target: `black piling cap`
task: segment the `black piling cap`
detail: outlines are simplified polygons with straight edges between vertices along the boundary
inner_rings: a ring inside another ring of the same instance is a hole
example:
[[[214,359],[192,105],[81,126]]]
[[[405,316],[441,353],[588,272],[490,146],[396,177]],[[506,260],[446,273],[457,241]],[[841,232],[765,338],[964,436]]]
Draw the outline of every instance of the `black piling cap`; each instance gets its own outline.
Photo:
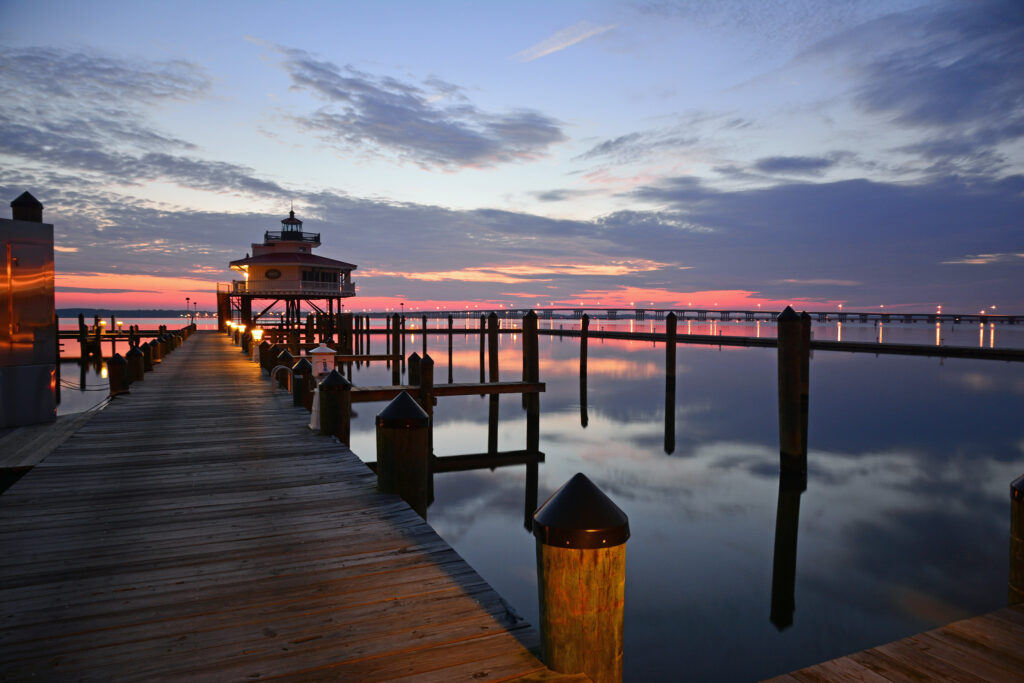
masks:
[[[334,369],[327,376],[319,385],[320,391],[351,390],[351,386],[350,382],[338,370]]]
[[[806,311],[802,311],[800,315],[800,319],[803,321],[809,321],[811,320],[811,316]]]
[[[388,404],[382,412],[377,415],[375,423],[378,428],[382,427],[395,429],[424,428],[429,426],[429,416],[420,406],[406,391],[402,391],[397,397]]]
[[[312,373],[313,368],[311,364],[308,359],[304,358],[300,358],[292,367],[292,372],[298,374],[298,373],[307,374]]]
[[[280,353],[277,357],[277,361],[279,365],[285,365],[291,367],[294,362],[294,358],[290,352],[286,349]]]
[[[263,351],[270,349],[272,345],[271,345],[269,341],[265,340],[260,343],[259,348]]]
[[[800,320],[800,315],[796,313],[794,309],[790,306],[787,306],[777,317],[777,322],[783,322],[796,320]]]
[[[132,358],[141,357],[145,354],[137,347],[131,347],[129,351],[125,355],[126,358]]]
[[[559,489],[533,514],[533,533],[545,545],[579,549],[592,549],[617,546],[626,542],[630,535],[627,515],[582,473],[578,473]]]
[[[1024,476],[1021,476],[1012,482],[1011,487],[1011,501],[1020,501],[1024,500]]]
[[[127,362],[125,358],[119,354],[115,354],[108,362],[108,365],[126,366]]]

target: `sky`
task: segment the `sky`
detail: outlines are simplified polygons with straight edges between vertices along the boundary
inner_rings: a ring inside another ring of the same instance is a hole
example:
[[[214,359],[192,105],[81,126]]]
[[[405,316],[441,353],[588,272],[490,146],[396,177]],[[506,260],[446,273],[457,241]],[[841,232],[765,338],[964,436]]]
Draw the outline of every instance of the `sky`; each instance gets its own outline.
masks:
[[[12,200],[27,189],[44,204],[44,220],[55,225],[57,307],[182,308],[186,297],[213,311],[216,287],[238,276],[227,268],[293,209],[309,231],[321,233],[320,255],[356,264],[354,310],[549,306],[774,308],[870,310],[1024,312],[1024,5],[1019,0],[885,1],[798,0],[479,2],[130,2],[5,0],[0,9],[0,196]]]

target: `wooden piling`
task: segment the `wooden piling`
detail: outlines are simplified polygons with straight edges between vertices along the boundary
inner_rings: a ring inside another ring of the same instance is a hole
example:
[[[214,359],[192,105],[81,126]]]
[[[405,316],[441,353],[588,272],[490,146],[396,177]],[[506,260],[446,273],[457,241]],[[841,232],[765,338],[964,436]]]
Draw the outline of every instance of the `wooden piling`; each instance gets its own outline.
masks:
[[[335,369],[319,384],[320,416],[320,434],[325,435],[336,436],[340,442],[350,446],[351,395],[351,385],[343,375]]]
[[[391,316],[391,344],[389,349],[389,353],[392,357],[392,385],[398,386],[401,380],[400,371],[400,359],[402,356],[399,350],[401,346],[400,339],[400,332],[399,328],[400,322],[398,314],[396,313]]]
[[[448,383],[453,384],[453,317],[450,313],[447,317],[448,335]]]
[[[578,473],[550,497],[534,514],[533,531],[536,538],[540,624],[543,658],[546,665],[558,673],[585,673],[595,683],[619,683],[622,679],[623,629],[626,544],[629,535],[628,517],[582,473]]]
[[[676,384],[677,360],[676,352],[677,338],[677,317],[674,312],[670,312],[665,318],[666,328],[666,388],[670,388],[674,391]]]
[[[523,331],[523,382],[539,383],[539,353],[538,342],[539,328],[537,314],[531,310],[522,319]],[[539,392],[523,392],[523,406],[527,414],[527,450],[535,451],[539,450]]]
[[[127,374],[127,361],[119,354],[114,354],[107,362],[110,396],[115,396],[125,393],[129,393]]]
[[[273,365],[272,370],[278,366],[283,366],[290,369],[294,364],[295,360],[291,353],[286,348],[277,356],[276,361]],[[275,378],[280,388],[285,389],[289,388],[289,373],[278,371],[277,375]]]
[[[485,382],[485,340],[487,325],[487,316],[481,314],[479,324],[480,324],[479,345],[479,381],[481,384]]]
[[[293,405],[297,406],[301,406],[309,408],[307,396],[309,393],[309,388],[308,384],[313,378],[313,367],[307,358],[300,358],[292,367],[292,391]]]
[[[801,421],[803,355],[805,350],[802,340],[802,324],[799,315],[788,305],[777,317],[779,434],[780,442],[780,467],[782,472],[806,473],[806,444],[803,439],[804,430]]]
[[[1010,557],[1008,589],[1008,605],[1024,603],[1024,475],[1015,480],[1011,485]]]
[[[579,362],[580,382],[580,405],[581,409],[580,418],[582,427],[587,428],[589,420],[587,404],[588,360],[588,343],[589,325],[590,319],[588,314],[583,314],[581,321],[580,350]]]
[[[422,315],[422,350],[423,356],[427,356],[427,327],[428,323],[426,315]]]
[[[432,475],[429,442],[429,417],[409,394],[403,390],[376,418],[377,460],[378,490],[387,493],[398,493],[424,520],[429,502],[430,479]]]
[[[145,362],[144,353],[137,347],[131,347],[125,355],[125,359],[127,363],[128,376],[127,377],[129,384],[136,381],[140,381],[144,379],[145,367]]]
[[[491,312],[488,318],[488,340],[489,382],[499,382],[499,359],[498,355],[499,339],[499,323],[498,318],[495,312]]]
[[[153,370],[153,350],[151,342],[145,342],[139,346],[139,347],[143,354],[144,366],[144,371],[148,372]]]

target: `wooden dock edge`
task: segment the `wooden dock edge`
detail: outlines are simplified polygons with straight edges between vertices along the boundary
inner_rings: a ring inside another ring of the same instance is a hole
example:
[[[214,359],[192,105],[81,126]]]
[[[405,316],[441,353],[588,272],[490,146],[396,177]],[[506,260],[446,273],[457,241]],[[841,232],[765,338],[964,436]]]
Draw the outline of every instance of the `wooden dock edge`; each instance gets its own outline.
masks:
[[[1024,680],[1024,603],[979,616],[955,622],[949,625],[808,667],[766,680],[775,683],[818,681],[901,681],[916,680],[999,681]]]

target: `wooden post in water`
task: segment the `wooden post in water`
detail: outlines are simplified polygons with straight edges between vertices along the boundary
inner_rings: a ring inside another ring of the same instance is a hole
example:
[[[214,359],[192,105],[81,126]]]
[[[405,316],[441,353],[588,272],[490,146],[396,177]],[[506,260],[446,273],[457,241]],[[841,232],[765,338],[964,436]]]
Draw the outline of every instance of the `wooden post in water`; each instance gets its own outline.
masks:
[[[404,359],[406,355],[406,319],[403,312],[400,322],[401,326],[401,355]]]
[[[319,385],[320,415],[320,434],[336,436],[340,442],[350,446],[351,395],[351,385],[343,375],[335,369],[331,371],[328,375]]]
[[[453,318],[451,314],[447,315],[448,333],[448,383],[453,384]]]
[[[487,316],[482,314],[480,317],[479,352],[479,381],[481,384],[485,382],[485,334],[487,327]]]
[[[1024,602],[1024,475],[1013,481],[1010,488],[1011,498],[1010,548],[1010,559],[1008,589],[1008,604],[1012,606]]]
[[[409,386],[418,386],[420,382],[421,357],[414,351],[409,357],[407,363],[407,381]]]
[[[422,315],[422,350],[423,356],[427,356],[427,327],[428,323],[426,315]]]
[[[499,381],[498,349],[499,343],[499,322],[496,313],[492,311],[488,317],[488,347],[489,377],[488,381],[493,383]]]
[[[666,388],[670,388],[674,391],[676,384],[677,361],[676,356],[677,332],[677,317],[674,312],[670,312],[665,318],[666,328]]]
[[[538,342],[539,328],[537,314],[531,310],[523,318],[523,382],[539,383],[539,355]],[[527,414],[527,450],[535,451],[539,450],[539,392],[525,392],[523,396],[523,405]]]
[[[578,473],[550,497],[534,514],[533,532],[536,537],[540,628],[544,663],[554,671],[562,673],[585,673],[595,683],[619,683],[622,678],[623,628],[626,542],[630,535],[627,515],[582,473]]]
[[[780,442],[780,471],[802,474],[806,474],[806,444],[803,439],[804,428],[801,422],[804,355],[809,349],[809,343],[805,346],[803,339],[801,317],[788,305],[777,317],[779,434]]]
[[[119,354],[114,354],[107,363],[110,396],[116,396],[123,393],[129,393],[127,374],[127,361]]]
[[[581,321],[580,352],[579,366],[580,374],[580,409],[581,427],[586,428],[589,422],[587,405],[588,357],[588,343],[589,325],[590,319],[588,314],[583,314]]]
[[[368,355],[372,354],[371,347],[372,336],[371,331],[371,319],[369,315],[365,315],[365,325],[364,329],[365,335],[365,343],[364,352]]]
[[[387,493],[398,493],[424,520],[429,502],[430,479],[432,474],[429,441],[429,417],[409,394],[403,390],[376,418],[377,462],[378,490]]]
[[[353,314],[349,312],[341,314],[340,319],[340,351],[342,354],[353,355]]]
[[[401,346],[399,325],[400,325],[399,315],[396,313],[391,316],[391,343],[389,352],[392,357],[392,385],[395,386],[399,385],[401,380],[400,373],[400,360],[402,356],[399,350]]]
[[[153,371],[153,350],[151,342],[145,342],[139,346],[143,354],[144,365],[143,368],[145,372]]]

